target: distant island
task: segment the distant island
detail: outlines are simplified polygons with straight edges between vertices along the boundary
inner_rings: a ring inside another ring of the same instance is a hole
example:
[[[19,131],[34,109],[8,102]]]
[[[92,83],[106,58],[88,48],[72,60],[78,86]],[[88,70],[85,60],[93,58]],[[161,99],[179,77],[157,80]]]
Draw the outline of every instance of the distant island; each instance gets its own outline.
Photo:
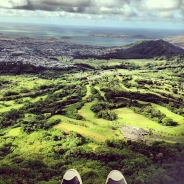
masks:
[[[182,33],[180,34],[175,36],[165,37],[164,40],[171,43],[172,44],[183,49],[184,49],[184,33]]]
[[[91,34],[88,36],[98,37],[102,37],[117,38],[130,38],[135,39],[133,38],[137,39],[135,38],[140,39],[153,39],[153,38],[143,35],[137,34],[139,35],[128,35],[114,34]]]
[[[59,38],[63,39],[72,39],[72,37],[68,36],[63,36]]]

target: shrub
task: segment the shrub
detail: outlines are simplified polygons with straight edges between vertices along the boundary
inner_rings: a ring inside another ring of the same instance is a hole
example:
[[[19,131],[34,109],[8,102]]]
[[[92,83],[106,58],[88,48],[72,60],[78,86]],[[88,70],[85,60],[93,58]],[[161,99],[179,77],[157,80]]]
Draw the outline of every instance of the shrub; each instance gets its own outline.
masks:
[[[5,92],[3,96],[6,97],[16,95],[20,94],[19,93],[15,91],[9,91]]]
[[[166,126],[174,126],[178,125],[178,123],[174,121],[170,118],[166,118],[168,117],[162,119],[162,123]]]

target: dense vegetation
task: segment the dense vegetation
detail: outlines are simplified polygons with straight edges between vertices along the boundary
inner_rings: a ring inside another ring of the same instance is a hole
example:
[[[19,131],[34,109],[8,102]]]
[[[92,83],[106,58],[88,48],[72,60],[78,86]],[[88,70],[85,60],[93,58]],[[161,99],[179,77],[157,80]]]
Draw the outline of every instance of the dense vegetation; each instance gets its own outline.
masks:
[[[21,134],[21,136],[16,138],[12,137],[1,138],[0,156],[3,161],[0,167],[0,183],[28,183],[32,184],[37,183],[46,183],[50,184],[54,183],[58,183],[67,168],[75,168],[80,172],[85,183],[103,183],[108,173],[112,169],[117,169],[122,171],[127,179],[127,183],[143,183],[147,184],[154,183],[175,183],[182,184],[184,172],[182,168],[184,167],[183,162],[184,156],[183,149],[183,145],[177,144],[173,144],[172,147],[168,144],[163,142],[156,142],[149,146],[141,143],[137,143],[120,141],[113,141],[107,140],[104,144],[95,142],[98,147],[94,150],[88,145],[94,141],[79,134],[73,132],[67,133],[60,131],[51,129],[48,131],[40,131],[37,135],[36,133],[28,134]],[[32,150],[36,144],[36,150]],[[27,146],[23,151],[23,146]]]
[[[71,61],[84,68],[90,68],[90,70],[82,71],[73,70],[65,71],[41,70],[41,72],[33,75],[31,74],[14,75],[6,74],[0,76],[0,183],[31,184],[52,184],[59,183],[66,169],[71,168],[75,168],[80,172],[85,184],[95,184],[104,183],[107,175],[112,169],[119,169],[125,176],[129,184],[173,183],[182,184],[184,180],[184,150],[184,89],[182,83],[184,74],[182,59],[173,57],[170,61],[166,61],[160,58],[155,58],[157,61],[149,60],[101,60],[89,60],[76,60]],[[133,126],[145,129],[149,134],[146,138],[146,144],[142,142],[134,142],[124,139],[119,129],[121,126]]]

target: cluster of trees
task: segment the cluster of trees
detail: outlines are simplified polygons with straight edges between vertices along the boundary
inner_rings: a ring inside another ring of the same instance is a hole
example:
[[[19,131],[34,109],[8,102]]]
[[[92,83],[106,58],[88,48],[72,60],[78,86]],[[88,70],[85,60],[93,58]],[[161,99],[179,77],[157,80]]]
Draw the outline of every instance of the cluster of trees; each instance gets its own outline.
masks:
[[[51,93],[54,91],[49,89],[48,89],[37,91],[30,93],[29,92],[31,91],[25,88],[24,88],[19,91],[10,90],[6,92],[3,94],[3,98],[0,99],[4,101],[12,100],[21,99],[23,97],[34,97],[32,98],[37,97],[43,95],[47,93]],[[22,93],[28,93],[26,94],[20,94]]]
[[[103,98],[100,93],[94,86],[95,85],[91,85],[90,88],[92,94],[90,98],[92,97],[92,99],[96,98],[100,101],[103,101],[104,100],[104,96]],[[89,98],[88,97],[88,99],[89,99]]]
[[[79,70],[77,67],[73,66],[68,67],[64,68],[50,68],[49,70],[46,68],[42,66],[37,66],[37,67],[33,65],[29,64],[24,64],[21,62],[1,62],[0,65],[0,73],[11,74],[9,73],[17,75],[26,74],[37,74],[41,76],[39,77],[50,79],[57,78],[64,74],[64,73],[68,73],[76,71],[79,71],[80,67]]]
[[[66,85],[66,86],[62,88],[62,90],[58,89],[59,88],[63,86],[61,86],[57,87],[57,90],[54,92],[49,92],[47,98],[39,100],[38,102],[32,103],[28,103],[24,105],[21,109],[29,113],[39,114],[50,113],[53,115],[54,114],[66,114],[71,116],[72,113],[76,113],[77,108],[81,107],[83,105],[82,98],[84,95],[85,97],[86,88],[81,87],[83,86],[71,85]],[[80,117],[78,116],[76,115],[76,117]]]
[[[75,125],[78,125],[84,127],[88,127],[88,125],[84,122],[77,122],[69,120],[67,120],[67,123]]]
[[[141,66],[133,62],[129,62],[125,61],[126,62],[123,62],[115,68],[125,69],[132,70],[136,70],[141,68]]]
[[[168,183],[175,183],[182,184],[184,179],[183,161],[184,157],[184,144],[171,144],[163,142],[155,142],[149,145],[129,141],[125,142],[121,140],[108,140],[104,143],[98,142],[74,132],[67,133],[62,131],[50,129],[49,131],[45,131],[39,132],[39,137],[30,139],[39,146],[39,143],[48,145],[48,149],[38,149],[38,152],[34,152],[34,157],[26,157],[26,154],[22,154],[18,151],[25,145],[21,143],[27,141],[34,136],[32,134],[26,135],[20,139],[19,137],[11,138],[0,137],[0,156],[2,163],[0,166],[0,183],[28,183],[32,184],[34,183],[43,184],[41,183],[50,184],[59,184],[65,171],[70,168],[75,168],[80,172],[84,184],[95,183],[93,184],[104,183],[109,172],[114,169],[120,170],[124,175],[128,183],[133,184]],[[87,145],[94,142],[97,149],[93,149]],[[8,158],[8,162],[6,162],[5,158]]]
[[[0,128],[6,128],[11,126],[14,127],[18,127],[18,126],[22,127],[25,132],[30,132],[28,133],[42,129],[44,129],[46,130],[52,127],[60,122],[60,120],[58,119],[53,120],[49,120],[50,116],[50,115],[48,116],[43,114],[35,116],[32,120],[24,120],[24,112],[23,110],[19,110],[13,109],[9,111],[3,114],[2,113],[2,117],[0,117]]]
[[[99,118],[101,118],[112,121],[117,119],[117,114],[113,112],[110,110],[103,110],[99,111],[97,114],[96,112],[96,117]]]
[[[139,84],[143,84],[146,85],[144,84],[153,85],[153,81],[149,79],[136,79],[135,82],[137,82]]]
[[[170,103],[166,104],[166,107],[172,111],[173,112],[180,115],[184,116],[184,104],[179,103],[169,102]]]
[[[165,126],[174,126],[178,125],[178,123],[174,121],[173,120],[173,119],[166,117],[166,115],[162,113],[161,112],[160,110],[153,108],[151,104],[150,103],[144,104],[142,104],[135,100],[131,100],[124,98],[119,98],[115,99],[108,100],[110,101],[108,102],[100,102],[95,104],[91,106],[91,110],[95,113],[98,118],[103,118],[109,120],[116,120],[118,115],[111,111],[110,110],[117,108],[127,107],[131,108],[135,112],[143,115],[151,119],[164,125]],[[110,112],[113,114],[108,114],[106,113]]]
[[[75,84],[73,84],[63,85],[61,84],[56,86],[48,85],[43,85],[39,88],[42,90],[35,93],[42,93],[44,89],[45,90],[49,90],[50,91],[45,91],[43,92],[48,94],[47,98],[43,99],[41,99],[38,101],[33,103],[29,102],[25,102],[23,107],[18,110],[13,109],[8,112],[2,114],[0,118],[0,127],[16,126],[21,125],[25,131],[30,132],[31,132],[38,129],[46,129],[50,128],[53,124],[57,124],[59,122],[53,122],[49,123],[46,119],[42,118],[43,119],[35,119],[35,120],[31,122],[27,121],[24,121],[24,114],[27,113],[31,113],[42,116],[46,113],[51,113],[51,115],[58,114],[62,114],[74,119],[83,119],[83,117],[79,115],[77,111],[84,105],[84,101],[83,103],[82,98],[86,93],[86,88]],[[10,95],[16,95],[11,91],[9,91],[4,95],[11,98],[15,97]],[[22,98],[17,98],[16,102],[17,101],[18,101]]]
[[[63,108],[62,114],[68,117],[73,119],[80,120],[84,119],[79,113],[78,115],[78,110],[81,109],[84,104],[83,102],[79,102],[71,105],[66,106],[64,110]]]
[[[17,123],[17,119],[22,118],[24,117],[24,113],[22,111],[14,109],[11,110],[2,114],[0,118],[0,128],[5,128],[11,126],[15,126]]]
[[[144,93],[128,91],[122,90],[118,90],[114,91],[110,89],[106,88],[107,89],[103,89],[106,93],[106,97],[107,99],[111,99],[121,97],[129,98],[130,99],[139,100],[147,102],[150,102],[158,104],[166,104],[170,102],[170,100],[166,98],[164,98],[152,93]]]
[[[97,118],[101,118],[106,119],[112,121],[117,119],[117,114],[111,111],[110,108],[111,110],[114,106],[114,104],[106,102],[98,102],[100,103],[93,104],[90,109],[91,110],[94,112],[97,117]]]
[[[12,148],[12,143],[4,143],[0,145],[0,159],[3,159],[3,157],[11,153],[12,153],[11,146]]]
[[[112,69],[110,70],[115,69],[124,69],[133,70],[140,69],[141,67],[141,66],[133,62],[123,61],[119,64],[111,65],[104,65],[106,64],[102,65],[100,65],[99,64],[98,69],[108,70]],[[108,60],[109,60],[109,58],[105,58]]]
[[[19,92],[11,90],[6,91],[3,95],[5,97],[16,95],[19,95]]]
[[[0,86],[7,85],[5,84],[10,84],[10,81],[3,78],[1,78],[0,81]]]
[[[162,125],[169,126],[174,126],[178,125],[178,123],[174,121],[172,120],[174,119],[168,118],[167,118],[165,114],[161,113],[161,111],[157,109],[153,108],[151,104],[147,104],[149,105],[141,105],[141,107],[132,107],[130,108],[134,110],[134,112],[135,112],[143,115],[153,120],[162,124]]]
[[[58,124],[62,121],[59,119],[49,120],[46,118],[41,119],[37,118],[34,119],[36,120],[30,121],[22,121],[19,123],[23,130],[24,131],[28,133],[29,133],[40,130],[45,129],[43,130],[48,130],[48,129],[53,127],[53,126]]]
[[[2,73],[6,73],[10,74],[10,73],[18,75],[27,73],[31,73],[34,74],[44,72],[42,71],[46,70],[45,68],[40,66],[38,67],[36,67],[30,64],[24,64],[20,62],[1,62],[0,65],[0,72]]]
[[[177,98],[173,97],[172,99],[168,97],[162,97],[156,94],[150,93],[144,93],[121,90],[118,90],[118,89],[115,91],[108,88],[103,88],[103,92],[104,90],[106,92],[105,96],[108,101],[112,99],[127,98],[133,100],[139,100],[147,102],[155,103],[166,107],[172,111],[173,112],[177,114],[184,115],[184,109],[183,111],[184,105],[184,104],[181,98]]]

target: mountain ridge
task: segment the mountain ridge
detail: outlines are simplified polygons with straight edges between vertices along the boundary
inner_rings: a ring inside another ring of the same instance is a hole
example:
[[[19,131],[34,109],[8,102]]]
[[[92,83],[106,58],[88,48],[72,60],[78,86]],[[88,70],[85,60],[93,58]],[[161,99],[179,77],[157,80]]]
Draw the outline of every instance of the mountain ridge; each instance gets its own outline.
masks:
[[[184,49],[177,47],[170,43],[161,39],[157,40],[153,40],[145,41],[145,40],[128,46],[127,48],[122,49],[117,49],[115,53],[104,55],[105,57],[123,59],[145,59],[157,57],[165,56],[169,58],[170,57],[177,55],[184,56]]]

